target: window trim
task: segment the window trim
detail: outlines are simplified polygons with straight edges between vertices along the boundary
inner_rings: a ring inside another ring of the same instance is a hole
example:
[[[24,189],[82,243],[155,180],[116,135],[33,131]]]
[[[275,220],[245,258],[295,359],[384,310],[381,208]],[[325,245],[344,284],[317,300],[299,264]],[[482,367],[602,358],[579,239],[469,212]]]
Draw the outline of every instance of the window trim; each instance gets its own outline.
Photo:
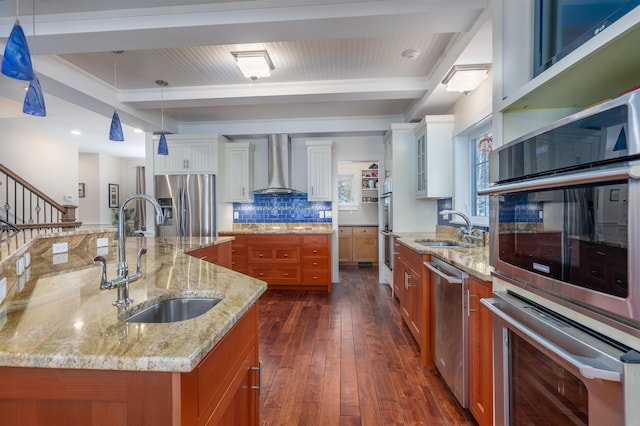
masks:
[[[454,186],[453,209],[468,214],[471,210],[471,175],[472,161],[469,146],[470,139],[477,137],[482,132],[492,131],[492,118],[490,115],[467,128],[454,137]],[[487,227],[489,226],[489,217],[481,216],[469,216],[473,225]],[[457,215],[452,218],[451,222],[457,224],[465,224]]]

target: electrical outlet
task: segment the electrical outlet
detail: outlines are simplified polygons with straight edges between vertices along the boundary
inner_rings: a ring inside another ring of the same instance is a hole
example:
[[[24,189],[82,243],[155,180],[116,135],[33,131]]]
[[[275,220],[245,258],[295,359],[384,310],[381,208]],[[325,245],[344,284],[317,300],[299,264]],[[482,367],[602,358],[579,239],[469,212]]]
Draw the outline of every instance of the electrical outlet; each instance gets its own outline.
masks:
[[[233,212],[233,219],[237,219],[235,220],[239,219],[239,213],[240,212],[237,211]]]
[[[28,251],[24,256],[24,264],[25,268],[28,268],[30,265],[30,254]]]
[[[323,211],[319,211],[319,216],[321,219],[325,217],[325,212]]]
[[[5,299],[6,295],[7,282],[6,277],[2,277],[1,279],[0,277],[0,304]]]
[[[66,253],[58,253],[53,255],[52,258],[52,263],[54,264],[58,264],[67,263],[68,261],[68,253],[64,252]]]
[[[24,271],[24,259],[25,258],[21,257],[16,260],[16,273],[19,277]]]
[[[98,238],[96,241],[97,247],[104,247],[108,246],[109,242],[109,239],[105,237],[106,238]]]
[[[332,218],[332,211],[325,211],[325,218]]]
[[[107,256],[109,252],[109,250],[108,246],[104,246],[106,247],[98,247],[96,251],[96,255],[101,256]]]
[[[65,253],[68,252],[68,243],[64,242],[62,243],[54,243],[52,246],[52,250],[53,254]]]

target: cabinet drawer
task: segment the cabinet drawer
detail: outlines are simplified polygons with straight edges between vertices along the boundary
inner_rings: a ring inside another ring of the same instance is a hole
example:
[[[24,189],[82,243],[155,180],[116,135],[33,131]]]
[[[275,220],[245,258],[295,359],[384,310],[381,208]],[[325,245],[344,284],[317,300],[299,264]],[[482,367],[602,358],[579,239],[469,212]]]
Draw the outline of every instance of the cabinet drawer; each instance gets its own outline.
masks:
[[[342,236],[347,237],[351,236],[353,232],[353,228],[351,227],[339,227],[339,236]]]
[[[330,254],[330,250],[328,246],[307,246],[303,247],[303,256],[308,257],[306,256],[319,257],[328,257]]]
[[[330,243],[330,235],[320,235],[315,234],[311,235],[302,235],[302,242],[303,246],[307,246],[322,245],[328,246]]]
[[[378,232],[378,228],[374,227],[354,227],[353,230],[353,237],[372,236],[377,236]]]
[[[327,269],[321,270],[309,270],[305,269],[303,276],[303,284],[327,283],[330,281],[330,274]]]
[[[305,271],[309,270],[326,269],[326,270],[330,269],[330,259],[327,257],[323,258],[317,257],[319,258],[313,257],[305,257],[303,261],[303,266]]]
[[[285,261],[298,262],[300,259],[300,251],[298,247],[294,248],[287,248],[279,249],[275,250],[274,258],[279,261]]]
[[[265,281],[270,284],[293,283],[299,283],[301,274],[299,266],[281,266],[277,265],[277,266],[263,268],[254,266],[249,266],[248,271],[251,276]]]

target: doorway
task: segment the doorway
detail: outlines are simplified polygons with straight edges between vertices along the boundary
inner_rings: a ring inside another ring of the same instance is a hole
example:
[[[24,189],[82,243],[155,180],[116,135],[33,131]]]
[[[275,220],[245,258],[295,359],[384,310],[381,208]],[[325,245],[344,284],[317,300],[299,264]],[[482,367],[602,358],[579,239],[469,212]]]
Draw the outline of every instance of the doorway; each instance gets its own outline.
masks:
[[[380,193],[379,176],[379,163],[375,161],[340,161],[338,165],[338,221],[339,243],[339,267],[348,266],[372,267],[378,265],[379,225],[379,197]]]

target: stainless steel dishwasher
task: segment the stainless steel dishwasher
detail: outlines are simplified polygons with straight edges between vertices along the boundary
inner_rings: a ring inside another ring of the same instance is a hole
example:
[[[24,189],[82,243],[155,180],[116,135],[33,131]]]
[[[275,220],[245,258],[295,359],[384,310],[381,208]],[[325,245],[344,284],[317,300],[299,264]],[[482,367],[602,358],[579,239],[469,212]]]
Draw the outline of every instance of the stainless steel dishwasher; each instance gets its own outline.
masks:
[[[468,294],[467,287],[468,274],[439,259],[432,257],[431,261],[423,263],[431,272],[431,282],[435,289],[432,309],[435,309],[435,365],[443,379],[458,401],[463,408],[468,408],[468,330],[468,314],[467,310],[468,302],[464,296]]]

